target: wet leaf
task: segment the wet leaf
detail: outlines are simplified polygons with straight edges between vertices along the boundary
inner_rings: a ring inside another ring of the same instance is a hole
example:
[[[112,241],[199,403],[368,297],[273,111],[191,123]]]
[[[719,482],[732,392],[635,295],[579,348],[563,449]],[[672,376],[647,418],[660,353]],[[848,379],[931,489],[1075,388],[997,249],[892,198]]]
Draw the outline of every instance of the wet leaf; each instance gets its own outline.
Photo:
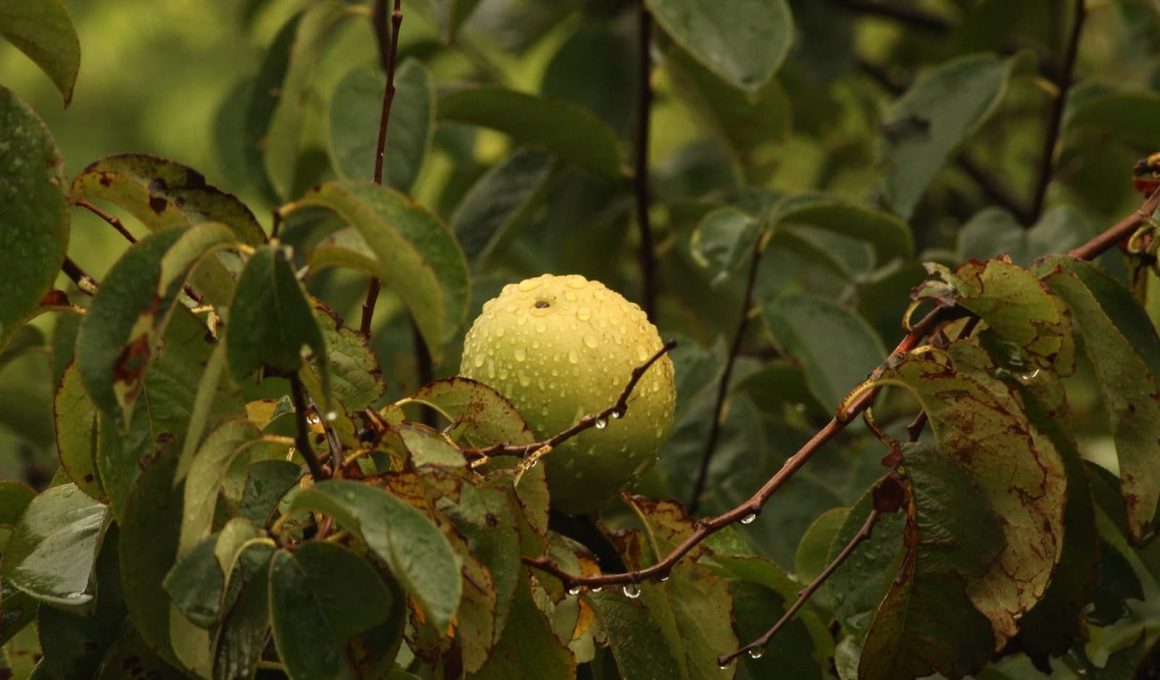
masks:
[[[479,269],[502,240],[527,214],[544,192],[555,161],[550,154],[529,149],[520,149],[490,169],[471,187],[457,207],[450,220],[451,229],[456,235],[473,269]]]
[[[38,116],[9,90],[0,85],[0,162],[0,198],[5,208],[0,214],[0,271],[4,272],[5,285],[0,288],[0,350],[37,310],[42,296],[51,289],[65,256],[69,238],[70,216],[66,201],[64,161],[48,129]],[[11,27],[4,15],[15,10],[30,17],[52,13],[51,7],[59,6],[59,2],[36,2],[5,0],[0,6],[0,34],[7,34],[7,30],[22,31],[23,21]]]
[[[268,645],[270,634],[270,599],[269,568],[275,549],[270,539],[254,539],[243,544],[237,554],[227,580],[227,595],[231,605],[217,637],[214,661],[214,678],[251,677],[256,671],[263,651]]]
[[[262,435],[255,425],[244,419],[229,420],[206,437],[205,441],[198,450],[185,479],[183,513],[178,553],[182,557],[211,533],[215,511],[223,482],[236,457],[247,452],[247,445],[256,441]]]
[[[61,465],[72,481],[85,493],[96,500],[104,500],[105,495],[95,460],[98,414],[97,410],[85,389],[76,363],[72,362],[68,366],[53,398],[53,410],[56,433],[56,443]]]
[[[347,412],[355,412],[372,406],[385,392],[386,385],[378,359],[370,347],[368,338],[355,329],[345,325],[335,312],[312,296],[309,301],[327,349],[330,378],[336,400]],[[317,372],[317,361],[311,361],[311,368]]]
[[[1026,267],[1040,257],[1054,253],[1065,252],[1081,244],[1093,235],[1092,225],[1076,210],[1069,206],[1057,206],[1047,211],[1033,227],[1028,228],[1018,222],[1012,214],[1002,209],[994,207],[986,208],[973,216],[958,232],[958,255],[961,260],[973,258],[985,259],[1007,254],[1014,263]]]
[[[483,447],[501,443],[517,445],[535,442],[534,435],[515,406],[505,397],[486,385],[468,378],[453,377],[438,380],[422,388],[408,399],[434,407],[451,422],[450,437],[462,439],[472,446]]]
[[[32,500],[13,529],[4,550],[4,559],[0,574],[11,584],[40,601],[67,607],[76,607],[88,604],[94,598],[90,578],[108,508],[89,497],[73,484],[65,484],[45,491]]]
[[[404,589],[420,604],[437,631],[444,631],[457,610],[462,588],[457,559],[443,534],[423,513],[388,492],[356,482],[329,479],[301,492],[294,497],[288,512],[310,510],[331,516],[351,532],[359,536],[376,555],[385,561]]]
[[[709,213],[698,223],[689,240],[689,250],[694,262],[706,270],[710,280],[710,285],[716,287],[731,279],[744,278],[747,274],[760,233],[760,222],[745,212],[732,206],[725,206]]]
[[[527,569],[522,569],[520,575],[507,624],[484,666],[473,676],[473,680],[504,680],[526,674],[531,669],[546,678],[574,678],[576,674],[576,659],[554,634],[544,613],[536,606],[529,588]],[[658,677],[674,677],[662,674]]]
[[[830,196],[817,194],[803,194],[787,198],[775,204],[768,219],[771,225],[780,226],[813,228],[867,243],[873,248],[876,261],[881,266],[901,257],[908,257],[914,254],[914,238],[908,225],[905,221],[887,212],[867,206]]]
[[[369,183],[335,181],[318,186],[302,197],[296,206],[318,205],[332,210],[358,231],[378,260],[374,273],[396,292],[407,306],[436,361],[442,357],[443,346],[459,329],[465,319],[470,288],[467,265],[463,254],[450,231],[437,216],[398,193]]]

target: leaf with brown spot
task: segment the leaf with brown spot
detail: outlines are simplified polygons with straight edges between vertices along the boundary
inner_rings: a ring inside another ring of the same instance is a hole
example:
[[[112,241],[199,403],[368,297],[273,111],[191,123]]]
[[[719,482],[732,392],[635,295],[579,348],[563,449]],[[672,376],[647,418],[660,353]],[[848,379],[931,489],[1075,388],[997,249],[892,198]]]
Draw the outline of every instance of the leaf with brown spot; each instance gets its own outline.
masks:
[[[437,380],[425,386],[413,395],[409,400],[432,406],[450,420],[453,427],[449,434],[454,438],[461,438],[472,446],[483,447],[503,443],[515,445],[531,443],[535,438],[523,417],[508,399],[487,385],[468,378],[452,377]]]

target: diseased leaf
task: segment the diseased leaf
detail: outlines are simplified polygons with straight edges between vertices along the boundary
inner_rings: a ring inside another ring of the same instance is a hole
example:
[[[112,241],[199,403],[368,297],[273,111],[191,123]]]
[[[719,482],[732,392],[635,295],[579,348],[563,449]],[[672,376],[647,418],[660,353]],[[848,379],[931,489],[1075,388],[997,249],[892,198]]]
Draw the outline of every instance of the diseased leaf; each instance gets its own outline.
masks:
[[[990,375],[996,367],[979,347],[964,341],[952,342],[941,361],[927,354],[909,355],[900,363],[884,371],[873,383],[899,385],[911,390],[928,415],[940,456],[962,469],[976,485],[985,507],[1003,520],[1001,526],[1006,546],[982,573],[960,574],[967,578],[966,594],[972,604],[991,622],[995,649],[1000,649],[1017,631],[1017,619],[1039,600],[1047,586],[1062,547],[1066,481],[1062,460],[1050,439],[1031,424],[1022,409],[1016,391]],[[910,556],[903,568],[926,569],[920,557]]]
[[[1067,303],[1092,365],[1107,409],[1118,460],[1122,492],[1127,512],[1129,535],[1138,542],[1154,525],[1160,498],[1160,478],[1155,474],[1160,465],[1160,404],[1157,376],[1160,371],[1160,340],[1145,313],[1124,287],[1093,265],[1066,258],[1059,258],[1043,263],[1041,270],[1046,284]]]
[[[191,226],[205,222],[221,222],[232,230],[238,241],[253,246],[263,243],[266,237],[253,213],[235,196],[208,184],[204,175],[191,168],[172,161],[142,154],[120,154],[103,158],[88,165],[73,181],[71,193],[74,198],[98,198],[110,201],[124,208],[153,231],[177,227]]]
[[[355,412],[372,406],[386,391],[386,384],[376,355],[370,348],[368,338],[353,328],[345,325],[336,313],[316,298],[311,297],[309,301],[327,349],[329,373],[336,400],[349,412]],[[317,372],[318,361],[310,361],[311,368]]]
[[[374,64],[355,69],[340,81],[331,100],[329,150],[332,163],[339,175],[345,179],[367,181],[373,180],[383,96],[387,78],[381,66]],[[394,97],[384,153],[383,183],[405,193],[409,193],[420,173],[433,136],[435,97],[432,75],[420,62],[408,58],[396,70]]]
[[[97,410],[85,389],[76,362],[70,362],[67,367],[53,399],[53,410],[56,434],[56,443],[61,465],[72,481],[86,494],[98,501],[104,500],[105,495],[95,460],[98,414]]]
[[[881,363],[886,354],[880,339],[867,322],[855,313],[821,297],[789,294],[763,303],[762,312],[771,331],[781,347],[802,364],[811,393],[828,409],[836,408],[848,391],[865,379],[872,369]],[[833,361],[835,356],[842,356],[842,361]]]
[[[0,166],[0,198],[4,207],[0,214],[0,271],[4,271],[4,285],[0,287],[0,350],[4,347],[22,325],[37,312],[42,296],[50,290],[63,262],[69,239],[70,216],[66,201],[64,161],[49,131],[41,119],[8,89],[0,86]],[[28,30],[22,22],[10,27],[5,14],[17,11],[32,18],[43,12],[51,15],[53,6],[63,13],[58,1],[46,2],[19,0],[0,0],[0,33]]]
[[[771,79],[787,55],[794,36],[793,20],[788,3],[783,0],[741,0],[724,4],[706,0],[648,0],[647,4],[657,21],[674,40],[706,66],[735,87],[754,92]]]
[[[442,533],[425,515],[390,493],[356,482],[341,480],[327,480],[296,494],[288,511],[310,510],[331,516],[350,531],[359,536],[376,555],[384,560],[402,586],[420,605],[437,631],[445,631],[457,609],[462,589],[457,558]]]
[[[53,82],[62,95],[65,105],[69,105],[80,64],[80,44],[75,28],[61,0],[0,0],[0,34],[36,63]]]
[[[492,87],[475,87],[455,90],[440,95],[438,103],[438,119],[442,122],[455,122],[491,128],[510,135],[519,143],[547,150],[567,161],[598,176],[615,179],[621,175],[621,150],[614,132],[602,121],[588,111],[565,102]]]
[[[453,438],[461,438],[472,446],[483,447],[501,443],[516,445],[534,442],[535,438],[523,417],[508,399],[483,383],[459,376],[437,380],[420,389],[409,400],[430,405],[451,421],[451,428],[447,434]]]
[[[296,372],[302,365],[304,346],[310,349],[320,368],[326,400],[330,397],[327,347],[302,287],[285,252],[279,247],[267,247],[258,250],[251,256],[239,279],[231,309],[232,326],[226,328],[226,343],[230,368],[240,382],[260,370],[269,369],[283,375]]]
[[[193,460],[185,480],[183,514],[178,551],[179,556],[183,556],[211,534],[215,511],[223,482],[236,457],[246,452],[248,444],[257,441],[261,434],[257,427],[246,419],[229,420],[207,436]]]
[[[74,607],[88,604],[93,598],[90,576],[97,554],[100,536],[107,514],[107,507],[89,497],[73,484],[64,484],[47,490],[33,499],[21,516],[4,548],[4,559],[0,573],[8,582],[38,600],[61,606]]]
[[[880,199],[886,207],[905,218],[911,217],[923,193],[952,150],[990,117],[1002,99],[1016,59],[1003,59],[989,53],[964,56],[943,64],[918,79],[890,110],[882,127],[883,135],[878,156],[888,172],[880,187]]]
[[[369,183],[334,181],[322,185],[306,193],[294,206],[316,205],[330,209],[356,229],[378,261],[374,273],[395,291],[407,306],[436,362],[442,357],[444,343],[455,335],[466,317],[470,286],[467,266],[463,253],[448,229],[438,217],[397,192]]]
[[[526,569],[521,569],[507,624],[484,666],[473,676],[473,680],[503,680],[524,675],[531,669],[546,678],[574,678],[576,674],[576,659],[554,634],[545,615],[536,605],[528,585],[529,575]],[[676,677],[663,675],[657,677]]]

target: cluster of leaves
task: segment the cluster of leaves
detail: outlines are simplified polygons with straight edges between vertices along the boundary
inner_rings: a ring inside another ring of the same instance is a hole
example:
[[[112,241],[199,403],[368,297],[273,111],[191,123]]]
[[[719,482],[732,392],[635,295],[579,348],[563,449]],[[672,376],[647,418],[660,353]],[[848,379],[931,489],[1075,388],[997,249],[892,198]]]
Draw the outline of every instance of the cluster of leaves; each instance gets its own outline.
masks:
[[[224,104],[216,141],[245,202],[183,164],[139,153],[99,158],[70,179],[52,134],[28,104],[0,84],[0,421],[26,448],[54,451],[61,465],[51,479],[0,482],[0,641],[12,672],[33,677],[549,678],[862,677],[964,676],[1006,656],[994,678],[1060,657],[1076,671],[1126,678],[1157,662],[1160,480],[1160,340],[1156,337],[1155,238],[1145,214],[1121,223],[1131,273],[1091,235],[1131,201],[1129,171],[1140,152],[1159,145],[1155,94],[1071,83],[1080,28],[1147,44],[1160,34],[1154,5],[1126,2],[1095,10],[1076,3],[934,2],[930,14],[865,2],[649,0],[645,3],[425,0],[405,9],[414,39],[391,45],[386,3],[249,1],[238,18],[280,17],[258,68]],[[677,336],[678,421],[659,468],[595,519],[553,514],[542,467],[468,455],[495,444],[528,445],[538,438],[518,411],[486,385],[454,376],[465,323],[502,284],[541,271],[578,271],[632,291],[653,271],[633,253],[633,202],[656,268],[655,321]],[[77,35],[59,0],[0,0],[0,34],[32,58],[69,100],[80,63]],[[106,273],[89,278],[68,235],[73,212],[85,209],[138,234]],[[325,83],[318,62],[351,29],[367,57]],[[386,285],[372,334],[347,325],[371,277]],[[653,135],[631,124],[639,70],[655,92]],[[382,184],[372,182],[387,78],[395,89]],[[1127,46],[1090,59],[1146,81],[1153,76]],[[662,149],[643,192],[626,163],[655,137]],[[918,306],[935,310],[891,354],[882,345]],[[811,460],[823,441],[845,428],[832,457]],[[829,581],[803,607],[797,591],[821,577]],[[1036,95],[1039,69],[1055,82],[1055,99]],[[796,617],[769,640],[761,633],[797,606]],[[631,56],[656,22],[646,65]],[[526,83],[519,63],[540,60],[539,81]],[[264,226],[250,206],[272,206],[275,223]],[[878,398],[867,428],[851,421]],[[720,515],[697,520],[678,500]]]

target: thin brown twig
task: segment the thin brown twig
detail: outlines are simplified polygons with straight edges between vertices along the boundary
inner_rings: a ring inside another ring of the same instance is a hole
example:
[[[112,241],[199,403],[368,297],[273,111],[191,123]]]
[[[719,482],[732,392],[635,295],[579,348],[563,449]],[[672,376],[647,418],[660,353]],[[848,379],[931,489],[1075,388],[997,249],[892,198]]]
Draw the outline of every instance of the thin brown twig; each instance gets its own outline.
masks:
[[[297,430],[295,438],[296,447],[306,462],[312,476],[316,482],[326,479],[328,475],[321,464],[310,443],[310,432],[307,420],[307,415],[310,410],[305,396],[305,392],[300,378],[296,372],[287,375],[291,389],[291,398],[295,411]]]
[[[403,0],[394,0],[394,9],[390,16],[391,29],[388,36],[386,17],[386,8],[387,0],[376,0],[372,15],[381,61],[386,72],[387,79],[383,97],[373,179],[376,184],[381,185],[388,129],[395,90],[395,75],[397,63],[397,53],[400,30],[403,18],[401,6]],[[362,311],[360,330],[364,337],[370,336],[376,303],[381,289],[381,281],[376,277],[371,277]]]
[[[652,97],[650,44],[651,46],[652,20],[651,15],[643,0],[639,3],[638,28],[638,73],[636,137],[633,180],[636,218],[640,235],[639,262],[642,285],[642,308],[650,319],[655,318],[656,291],[655,286],[655,247],[649,213],[649,188],[648,165]]]
[[[698,473],[688,507],[689,515],[695,514],[700,506],[700,499],[707,483],[709,466],[717,444],[723,423],[725,402],[727,397],[733,368],[740,349],[741,343],[749,322],[757,274],[763,249],[763,239],[760,234],[754,243],[740,318],[738,322],[718,387],[710,430],[702,454]]]
[[[871,538],[872,530],[883,513],[874,507],[860,529],[841,551],[811,583],[800,591],[795,601],[775,624],[760,637],[730,653],[718,656],[718,666],[726,666],[735,659],[747,653],[760,654],[769,642],[797,613],[814,594],[847,559],[861,543]]]
[[[945,18],[896,2],[884,2],[880,0],[845,0],[845,6],[849,9],[865,14],[893,20],[911,27],[938,33],[943,33],[949,31],[953,25]]]
[[[1055,80],[1057,91],[1043,141],[1038,178],[1029,213],[1023,224],[1030,228],[1041,216],[1054,168],[1057,148],[1069,92],[1074,80],[1074,68],[1083,26],[1086,17],[1085,0],[1074,0],[1074,9],[1071,30]]]
[[[1024,224],[1033,219],[1031,211],[1000,178],[980,166],[966,153],[961,153],[956,160],[958,165],[979,187],[990,200],[1002,206],[1014,215],[1020,222]]]
[[[137,239],[132,234],[123,224],[120,219],[103,210],[86,199],[77,199],[76,205],[83,207],[114,228],[119,233],[130,243],[136,243]]]
[[[495,456],[516,456],[523,457],[545,447],[553,448],[584,431],[594,427],[604,427],[612,420],[620,419],[627,413],[629,406],[628,401],[635,388],[648,369],[676,346],[677,341],[670,339],[644,363],[634,368],[628,381],[614,404],[595,414],[585,415],[570,427],[543,441],[519,445],[503,443],[483,448],[465,448],[461,450],[468,461],[482,460]]]

